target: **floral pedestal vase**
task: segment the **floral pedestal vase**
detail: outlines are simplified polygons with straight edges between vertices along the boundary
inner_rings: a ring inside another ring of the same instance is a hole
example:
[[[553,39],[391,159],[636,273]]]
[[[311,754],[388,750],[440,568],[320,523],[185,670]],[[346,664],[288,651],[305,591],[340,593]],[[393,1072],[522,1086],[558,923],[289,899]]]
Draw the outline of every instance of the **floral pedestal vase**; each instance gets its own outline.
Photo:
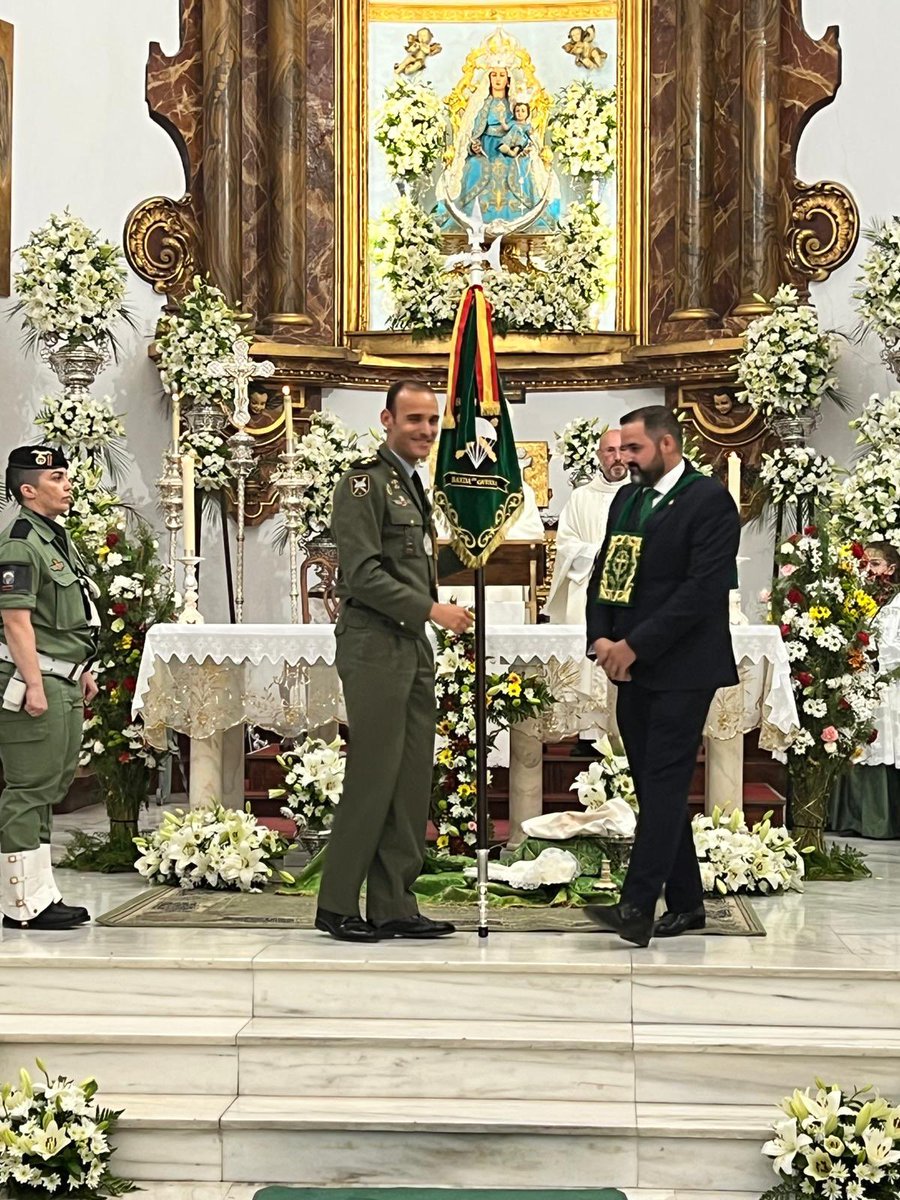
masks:
[[[829,800],[838,768],[819,766],[791,775],[791,834],[800,850],[811,848],[821,852],[825,851],[824,835],[827,818]]]
[[[809,439],[820,422],[820,413],[816,411],[805,415],[794,417],[787,416],[781,417],[769,417],[768,424],[771,430],[777,436],[784,446],[805,447],[808,443]]]

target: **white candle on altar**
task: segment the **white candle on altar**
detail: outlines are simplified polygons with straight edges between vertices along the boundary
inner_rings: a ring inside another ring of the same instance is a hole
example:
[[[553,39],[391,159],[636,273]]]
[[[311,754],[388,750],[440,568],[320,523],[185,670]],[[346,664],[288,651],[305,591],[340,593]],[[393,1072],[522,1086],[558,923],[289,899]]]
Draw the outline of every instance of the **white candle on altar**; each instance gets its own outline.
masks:
[[[195,461],[192,454],[186,454],[181,457],[182,475],[182,508],[184,557],[193,557],[195,553]]]
[[[727,486],[729,494],[731,495],[739,511],[741,507],[741,460],[740,455],[735,452],[731,452],[728,456],[727,461]]]
[[[180,435],[180,394],[175,390],[172,394],[172,452],[178,455]]]
[[[289,453],[293,450],[293,415],[291,391],[289,385],[284,385],[282,389],[283,396],[284,410],[285,442],[285,451]]]

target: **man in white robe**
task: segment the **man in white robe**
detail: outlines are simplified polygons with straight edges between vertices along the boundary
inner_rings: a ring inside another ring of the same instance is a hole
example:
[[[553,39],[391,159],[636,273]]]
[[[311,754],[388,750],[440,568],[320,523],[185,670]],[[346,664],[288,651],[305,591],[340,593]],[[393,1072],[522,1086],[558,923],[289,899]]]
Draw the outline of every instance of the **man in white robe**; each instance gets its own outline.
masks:
[[[597,453],[600,471],[592,481],[575,489],[560,514],[557,530],[555,565],[548,598],[543,610],[552,623],[585,626],[586,592],[595,558],[604,540],[610,506],[618,490],[629,478],[629,472],[620,455],[620,431],[607,429],[601,436]],[[604,673],[585,657],[581,667],[579,691],[594,698],[599,708],[607,710],[606,730],[595,727],[582,729],[572,753],[577,756],[597,756],[592,742],[604,732],[617,734],[614,712],[615,689],[609,687]]]
[[[548,598],[543,610],[552,623],[583,625],[585,621],[586,589],[595,558],[600,549],[605,535],[609,510],[613,499],[619,489],[629,478],[628,470],[620,455],[620,434],[618,430],[606,430],[601,437],[598,448],[599,474],[587,484],[576,488],[562,510],[557,527],[555,565]]]

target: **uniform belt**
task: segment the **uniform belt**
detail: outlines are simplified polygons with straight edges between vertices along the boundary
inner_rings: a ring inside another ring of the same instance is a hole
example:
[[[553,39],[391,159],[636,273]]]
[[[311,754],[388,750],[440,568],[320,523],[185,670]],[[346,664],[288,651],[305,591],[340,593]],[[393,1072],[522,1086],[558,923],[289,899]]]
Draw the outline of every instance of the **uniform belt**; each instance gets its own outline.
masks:
[[[74,682],[78,682],[88,665],[87,661],[75,663],[38,652],[37,659],[42,674],[50,674]],[[12,655],[5,643],[0,642],[0,661],[16,664]]]

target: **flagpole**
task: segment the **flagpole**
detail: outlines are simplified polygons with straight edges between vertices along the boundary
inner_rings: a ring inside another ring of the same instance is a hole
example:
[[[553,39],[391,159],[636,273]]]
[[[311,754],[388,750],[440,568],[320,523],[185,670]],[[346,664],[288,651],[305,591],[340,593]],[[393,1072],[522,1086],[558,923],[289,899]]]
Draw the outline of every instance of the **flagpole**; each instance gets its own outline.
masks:
[[[476,761],[477,883],[478,905],[478,938],[487,938],[489,934],[488,919],[488,833],[489,829],[487,759],[487,683],[486,660],[486,612],[484,568],[479,566],[474,573],[475,621],[475,714]]]

